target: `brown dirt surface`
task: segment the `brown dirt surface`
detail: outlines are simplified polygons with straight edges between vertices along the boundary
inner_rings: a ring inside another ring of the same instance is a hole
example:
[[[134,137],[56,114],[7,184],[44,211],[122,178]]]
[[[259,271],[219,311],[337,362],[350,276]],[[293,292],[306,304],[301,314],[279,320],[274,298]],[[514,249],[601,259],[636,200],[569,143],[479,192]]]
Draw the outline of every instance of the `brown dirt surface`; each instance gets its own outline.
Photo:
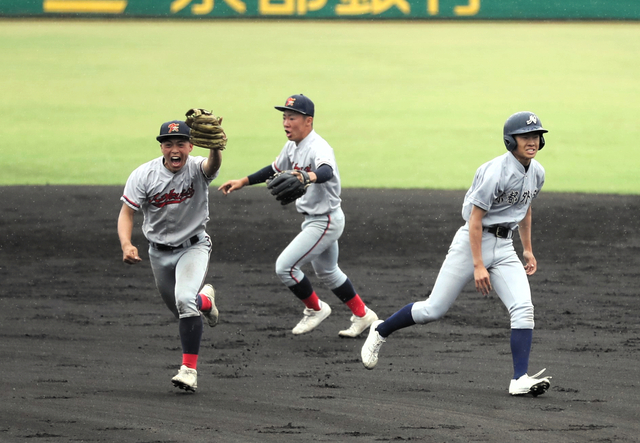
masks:
[[[142,217],[137,215],[134,239],[144,261],[136,266],[123,265],[116,229],[122,187],[46,186],[1,187],[5,207],[0,214],[0,333],[2,342],[0,416],[0,442],[376,442],[399,441],[442,442],[640,442],[640,305],[638,290],[640,271],[640,197],[630,196],[542,193],[534,204],[534,249],[540,270],[530,280],[537,314],[530,373],[546,367],[552,379],[550,391],[539,397],[511,397],[507,390],[512,371],[508,314],[494,293],[484,298],[468,286],[443,320],[395,332],[382,347],[379,364],[372,372],[364,369],[358,356],[365,337],[341,340],[336,333],[349,325],[350,312],[305,268],[320,297],[331,304],[334,312],[317,330],[299,337],[290,333],[304,308],[274,275],[276,256],[299,231],[301,219],[292,206],[280,207],[263,187],[254,187],[223,197],[212,185],[209,231],[214,243],[208,279],[216,288],[221,323],[214,329],[205,327],[198,368],[198,393],[179,391],[169,383],[182,361],[177,323],[156,292],[140,225]],[[341,265],[367,304],[384,319],[408,303],[425,298],[459,226],[463,191],[344,189],[342,200],[348,223],[340,243]]]

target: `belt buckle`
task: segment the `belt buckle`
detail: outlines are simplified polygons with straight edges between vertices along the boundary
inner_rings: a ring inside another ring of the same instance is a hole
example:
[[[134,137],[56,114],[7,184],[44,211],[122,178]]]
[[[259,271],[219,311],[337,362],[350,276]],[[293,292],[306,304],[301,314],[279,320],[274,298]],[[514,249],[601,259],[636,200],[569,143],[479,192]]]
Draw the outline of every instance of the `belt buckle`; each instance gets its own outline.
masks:
[[[507,228],[502,226],[498,226],[497,228],[496,226],[496,231],[495,233],[496,237],[507,239],[509,238],[509,231],[511,231]]]

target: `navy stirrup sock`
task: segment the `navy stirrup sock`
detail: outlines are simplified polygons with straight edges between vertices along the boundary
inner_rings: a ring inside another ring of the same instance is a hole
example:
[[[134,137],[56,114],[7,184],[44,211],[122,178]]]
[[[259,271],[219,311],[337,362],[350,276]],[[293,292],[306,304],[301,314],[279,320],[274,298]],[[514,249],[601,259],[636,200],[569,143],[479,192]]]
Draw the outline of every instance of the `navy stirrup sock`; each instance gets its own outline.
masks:
[[[388,337],[393,332],[399,329],[411,326],[416,324],[412,317],[411,310],[414,303],[410,303],[395,313],[376,328],[377,332],[383,337]]]
[[[532,342],[533,329],[512,329],[510,342],[514,369],[514,379],[517,379],[526,374],[528,370],[529,358]]]
[[[331,290],[341,301],[345,303],[354,298],[357,294],[352,284],[348,278],[347,278],[345,282],[340,286]]]
[[[302,300],[306,299],[311,296],[314,292],[310,281],[305,275],[300,282],[295,285],[288,287],[294,294],[298,299]]]
[[[202,317],[198,315],[199,316],[188,317],[179,319],[179,330],[182,347],[184,354],[191,354],[198,355],[200,344],[203,331],[203,324]]]

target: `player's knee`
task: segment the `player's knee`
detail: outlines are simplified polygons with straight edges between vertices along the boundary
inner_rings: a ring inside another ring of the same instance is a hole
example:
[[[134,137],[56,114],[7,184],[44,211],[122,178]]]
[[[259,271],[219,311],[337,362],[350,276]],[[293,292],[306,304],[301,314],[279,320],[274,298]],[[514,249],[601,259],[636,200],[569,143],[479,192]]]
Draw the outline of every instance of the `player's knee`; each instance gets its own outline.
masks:
[[[346,281],[346,276],[338,267],[333,270],[329,271],[316,271],[316,276],[329,288],[336,288]]]
[[[276,262],[275,267],[275,272],[282,280],[285,275],[289,273],[290,270],[290,266],[285,265],[285,263],[280,259],[279,258]]]
[[[530,303],[526,304],[520,305],[515,307],[510,310],[511,322],[511,329],[534,329],[534,306]]]
[[[197,304],[195,302],[195,297],[191,300],[184,297],[176,297],[176,307],[179,318],[180,317],[196,315],[199,315],[199,312],[197,308]]]
[[[298,277],[297,281],[300,281],[302,278],[300,269],[293,268],[289,265],[279,260],[276,263],[275,270],[276,274],[285,285],[289,286],[296,283],[294,277]]]
[[[414,303],[412,310],[412,316],[414,321],[418,324],[423,324],[435,321],[440,319],[447,313],[447,309],[437,307],[432,304],[429,304],[427,299],[427,301],[423,301]]]
[[[187,304],[182,300],[178,300],[180,299],[176,300],[176,308],[179,316],[184,315],[186,312]]]

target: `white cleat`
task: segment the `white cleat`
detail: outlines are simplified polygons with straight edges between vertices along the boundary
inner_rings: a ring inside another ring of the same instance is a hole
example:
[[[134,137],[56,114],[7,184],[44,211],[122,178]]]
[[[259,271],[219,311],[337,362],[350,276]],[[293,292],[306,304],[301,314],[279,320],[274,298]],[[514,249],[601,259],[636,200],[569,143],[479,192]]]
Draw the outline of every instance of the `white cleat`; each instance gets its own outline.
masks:
[[[546,369],[546,368],[532,376],[524,375],[517,379],[512,379],[509,388],[509,393],[513,396],[531,394],[535,397],[544,393],[549,389],[550,385],[549,379],[553,377],[538,378]]]
[[[177,375],[172,378],[172,382],[174,386],[187,391],[195,392],[197,388],[197,371],[186,366],[182,365]]]
[[[211,302],[212,307],[210,311],[202,312],[203,315],[207,320],[210,327],[214,327],[217,325],[219,317],[219,312],[215,304],[215,291],[212,285],[208,284],[201,289],[200,293],[206,296]]]
[[[379,319],[376,313],[368,308],[365,308],[366,312],[363,317],[359,317],[355,315],[351,315],[351,325],[348,329],[339,331],[339,337],[349,337],[353,338],[357,337],[370,327],[372,323]]]
[[[376,320],[370,326],[369,333],[361,351],[361,356],[363,364],[367,369],[373,369],[376,365],[378,361],[378,356],[381,345],[387,341],[376,330],[377,326],[384,322],[381,320]]]
[[[293,328],[292,332],[294,335],[298,335],[306,333],[311,331],[314,329],[324,320],[331,314],[331,308],[327,303],[321,302],[321,307],[320,311],[316,311],[312,309],[306,308],[303,313],[303,317],[301,321]]]

